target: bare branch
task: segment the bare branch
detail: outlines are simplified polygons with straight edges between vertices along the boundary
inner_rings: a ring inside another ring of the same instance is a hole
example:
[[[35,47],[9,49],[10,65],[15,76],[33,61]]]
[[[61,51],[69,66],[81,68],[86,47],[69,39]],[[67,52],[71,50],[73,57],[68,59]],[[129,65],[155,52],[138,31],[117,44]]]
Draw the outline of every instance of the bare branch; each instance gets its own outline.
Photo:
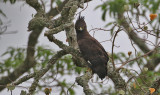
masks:
[[[116,71],[118,71],[125,65],[130,62],[141,58],[146,56],[155,51],[155,50],[156,49],[152,50],[143,55],[140,56],[133,59],[127,61],[123,63],[122,64],[119,68],[116,69]]]
[[[113,82],[115,86],[115,88],[117,91],[121,90],[126,91],[126,83],[124,79],[122,78],[120,74],[115,71],[114,72],[111,68],[107,68],[109,69],[108,72],[108,77],[111,78],[111,79]]]
[[[37,73],[36,71],[36,77],[35,75],[34,81],[29,89],[29,93],[26,95],[32,95],[36,89],[37,86],[40,79],[52,66],[53,65],[57,62],[56,61],[64,55],[68,53],[66,51],[68,50],[62,50],[58,52],[57,53],[57,54],[53,56],[47,64],[46,68],[43,69],[38,71]]]
[[[121,15],[119,12],[118,16],[119,17],[117,18],[122,20],[121,24],[124,28],[126,31],[125,31],[128,35],[130,39],[132,39],[141,50],[145,53],[149,52],[150,50],[146,44],[144,42],[132,29],[129,25],[129,23],[122,17],[124,17],[122,12]]]
[[[71,26],[72,25],[74,24],[72,23],[67,23],[63,24],[55,28],[49,30],[44,33],[44,36],[55,34],[56,34],[62,31],[66,28]]]
[[[115,39],[119,31],[120,33],[121,29],[119,28],[116,32],[113,39],[112,46],[112,62],[113,68],[115,71],[115,67],[113,54],[114,47],[115,45],[114,46]]]
[[[85,74],[81,76],[76,78],[76,82],[79,83],[77,84],[83,87],[83,90],[86,95],[93,95],[93,93],[91,89],[90,89],[88,84],[89,80],[93,77],[92,76],[91,72],[89,72],[85,73]]]

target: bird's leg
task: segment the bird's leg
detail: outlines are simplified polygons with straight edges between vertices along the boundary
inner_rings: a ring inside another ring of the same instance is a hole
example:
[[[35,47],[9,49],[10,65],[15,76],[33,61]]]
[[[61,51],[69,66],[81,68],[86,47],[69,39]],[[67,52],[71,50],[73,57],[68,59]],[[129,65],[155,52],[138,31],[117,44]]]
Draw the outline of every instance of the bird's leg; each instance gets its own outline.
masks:
[[[90,61],[87,61],[87,63],[88,67],[87,72],[89,71],[93,72],[92,71],[91,67],[92,69],[92,63],[91,65]]]
[[[91,78],[92,78],[94,73],[93,73],[91,68],[89,67],[88,66],[86,72],[91,72],[92,73]]]
[[[92,65],[89,60],[88,62],[87,60],[87,64],[88,66],[86,72],[91,72],[92,73],[92,77],[94,73],[92,69]]]
[[[92,72],[91,68],[87,68],[86,72]]]

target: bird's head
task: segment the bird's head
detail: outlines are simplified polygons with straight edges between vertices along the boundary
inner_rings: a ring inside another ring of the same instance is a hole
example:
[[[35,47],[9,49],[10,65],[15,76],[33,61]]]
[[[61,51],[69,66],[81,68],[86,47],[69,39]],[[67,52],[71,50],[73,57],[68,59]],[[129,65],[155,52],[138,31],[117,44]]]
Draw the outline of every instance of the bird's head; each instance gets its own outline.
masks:
[[[87,30],[87,28],[86,24],[84,20],[84,17],[83,16],[79,16],[76,22],[75,26],[76,32],[82,32],[86,30]]]

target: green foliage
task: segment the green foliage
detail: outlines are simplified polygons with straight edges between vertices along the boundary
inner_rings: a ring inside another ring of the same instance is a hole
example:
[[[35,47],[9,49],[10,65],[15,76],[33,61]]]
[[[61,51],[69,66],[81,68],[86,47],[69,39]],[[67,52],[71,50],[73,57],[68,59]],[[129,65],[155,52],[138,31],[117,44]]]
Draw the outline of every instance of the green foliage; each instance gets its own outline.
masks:
[[[27,92],[23,90],[22,90],[20,94],[21,95],[27,95]]]
[[[125,91],[124,90],[120,90],[118,93],[118,94],[123,95],[125,95]]]
[[[72,89],[67,90],[69,91],[70,95],[75,95],[75,91]]]
[[[1,74],[5,72],[10,73],[11,73],[12,69],[13,70],[24,61],[25,55],[25,49],[21,48],[17,48],[9,47],[6,52],[5,52],[1,55],[2,57],[7,56],[8,56],[5,60],[4,59],[2,63],[3,63],[5,64],[0,64],[1,72]]]
[[[46,50],[44,46],[42,47],[43,46],[38,46],[35,54],[35,59],[38,63],[36,64],[41,67],[38,67],[37,69],[38,71],[38,68],[44,68],[47,64],[47,63],[50,59],[55,53],[54,51],[47,49]],[[35,68],[36,70],[36,67]]]
[[[62,0],[56,0],[57,7],[58,6],[62,3]]]
[[[129,55],[123,52],[117,52],[119,53],[114,54],[116,53],[113,54],[114,60],[116,63],[120,63],[118,62],[122,63],[126,61],[134,58],[134,56],[133,55],[127,56]],[[133,66],[134,63],[135,65],[136,60],[134,61],[132,61],[127,64],[127,66]],[[141,62],[142,62],[142,61],[141,60]]]
[[[7,89],[11,91],[15,89],[15,85],[11,84],[7,84]]]
[[[43,79],[43,81],[53,80],[55,77],[56,79],[59,74],[62,77],[68,75],[70,76],[74,74],[78,74],[78,75],[84,72],[85,70],[85,68],[82,68],[75,66],[72,60],[72,56],[69,54],[67,55],[66,55],[61,58],[54,64],[53,65],[50,70],[50,72],[51,74],[46,75]],[[47,49],[45,49],[45,47],[38,46],[37,49],[35,56],[36,61],[38,62],[36,66],[32,69],[35,71],[40,70],[42,68],[46,67],[46,66],[48,62],[56,53],[51,50]],[[62,78],[58,79],[55,83],[54,81],[53,84],[59,84],[56,86],[61,88],[60,95],[63,95],[68,89],[69,95],[75,95],[75,91],[71,88],[69,87],[73,84],[66,82],[66,78]],[[39,87],[40,91],[42,88],[41,84]]]
[[[123,19],[118,19],[118,16],[123,15],[125,14],[123,13],[129,12],[132,16],[129,18],[136,18],[141,16],[145,18],[148,18],[149,16],[150,15],[146,16],[147,11],[148,11],[151,13],[149,14],[154,13],[158,14],[159,12],[160,0],[139,0],[141,1],[137,0],[108,0],[106,1],[102,4],[97,6],[95,9],[101,9],[102,11],[102,20],[105,21],[106,15],[107,13],[112,19],[113,17],[115,21],[108,22],[107,20],[106,28],[107,27],[111,27],[111,35],[115,34],[112,32],[115,31],[116,27],[115,28],[114,22],[117,22],[120,26]],[[160,20],[160,16],[158,16],[158,18],[151,22],[153,29],[160,29],[160,23],[159,25]],[[155,31],[153,31],[155,35],[159,35],[159,32]]]
[[[112,36],[115,32],[118,26],[119,27],[125,27],[124,24],[131,23],[135,24],[134,25],[130,25],[129,29],[126,31],[130,32],[130,30],[136,30],[134,29],[138,27],[134,27],[139,24],[137,22],[141,23],[140,24],[144,23],[148,23],[147,25],[143,27],[145,31],[149,30],[150,27],[148,27],[149,25],[152,27],[153,31],[151,31],[154,35],[159,36],[159,32],[160,26],[159,21],[160,23],[160,17],[153,20],[155,21],[150,21],[149,16],[147,13],[149,12],[151,14],[158,14],[159,17],[159,13],[160,0],[107,0],[102,4],[97,6],[96,9],[98,9],[98,8],[102,10],[102,20],[105,21],[106,15],[109,16],[115,20],[113,21],[107,21],[106,27],[109,27],[111,31],[110,32]],[[155,54],[151,56],[145,56],[137,59],[128,63],[120,70],[120,74],[124,74],[123,76],[130,78],[134,77],[134,79],[131,79],[131,83],[128,83],[131,85],[128,85],[129,90],[126,91],[127,95],[136,95],[134,94],[140,95],[144,95],[148,90],[149,92],[149,88],[157,76],[159,76],[160,72],[150,71],[149,72],[148,68],[144,67],[146,63],[152,59],[156,58],[160,58],[159,55],[159,50],[157,50]],[[137,54],[135,55],[128,56],[128,55],[122,52],[120,52],[113,55],[115,63],[123,63],[127,61],[140,56],[144,54],[141,52],[137,52]],[[139,76],[139,71],[134,71],[134,67],[133,69],[128,69],[133,67],[133,65],[138,65],[137,67],[141,70]],[[136,88],[135,89],[133,85],[134,83],[136,84]],[[126,13],[130,14],[129,15],[129,18],[128,16]],[[125,19],[119,19],[120,17]],[[143,18],[144,21],[143,22],[141,18]],[[123,94],[125,93],[120,93]]]
[[[138,0],[109,0],[107,1],[102,4],[97,6],[95,9],[101,8],[102,12],[103,10],[102,16],[102,20],[106,21],[105,20],[106,13],[110,15],[112,18],[112,16],[115,17],[119,14],[116,13],[122,13],[126,10],[124,10],[124,6],[129,4],[133,6],[134,3],[138,2]]]
[[[0,8],[0,15],[3,15],[1,16],[6,17],[6,15]]]
[[[143,2],[141,2],[143,6],[144,6],[148,9],[153,13],[158,13],[159,8],[160,4],[160,1],[158,0],[143,0]]]
[[[72,84],[67,83],[66,80],[63,80],[61,83],[60,81],[58,85],[61,86],[61,90],[60,95],[64,95],[66,93],[65,89],[67,89],[67,93],[70,95],[75,95],[75,91],[71,88],[70,89],[71,85]]]
[[[82,68],[75,66],[73,61],[72,60],[72,55],[68,54],[59,59],[56,63],[53,64],[51,68],[40,81],[41,81],[41,84],[39,84],[39,89],[36,91],[42,91],[43,88],[47,86],[53,87],[53,89],[58,88],[60,88],[60,95],[64,95],[67,91],[69,95],[75,95],[75,90],[71,88],[76,86],[66,80],[66,76],[72,77],[74,75],[79,75],[83,73],[84,73],[86,68]],[[145,14],[149,9],[150,13],[158,13],[160,1],[158,0],[107,0],[104,3],[96,7],[95,9],[100,8],[102,11],[102,20],[105,21],[106,15],[108,13],[110,17],[114,18],[114,21],[108,22],[106,26],[106,27],[110,27],[111,25],[111,35],[113,35],[117,27],[116,22],[120,25],[123,20],[124,19],[117,19],[119,12],[123,15],[127,12],[131,13],[133,17],[138,15],[137,14],[137,10],[136,4],[141,4],[143,8],[139,9],[141,10],[138,16],[146,17],[145,16]],[[133,77],[135,79],[131,79],[129,83],[127,84],[128,88],[131,92],[135,94],[144,95],[144,93],[148,91],[148,89],[156,78],[158,76],[160,76],[160,72],[150,71],[145,67],[144,66],[146,62],[155,57],[160,57],[160,53],[156,53],[156,54],[150,57],[145,57],[132,61],[128,63],[119,71],[122,76],[123,73],[123,76],[128,78]],[[9,47],[6,52],[5,51],[2,55],[3,59],[0,65],[0,74],[3,75],[6,71],[8,75],[10,73],[17,67],[24,62],[24,61],[26,57],[26,49]],[[48,49],[44,49],[47,47],[42,46],[38,46],[34,57],[36,62],[36,66],[29,70],[28,73],[35,72],[42,69],[46,67],[49,60],[57,53],[53,51]],[[138,52],[136,56],[135,56],[131,54],[130,56],[123,52],[118,52],[120,53],[114,53],[113,55],[115,63],[122,63],[134,58],[142,55],[142,52]],[[92,85],[96,93],[97,88],[101,89],[101,87],[104,92],[106,91],[112,95],[116,95],[119,94],[123,95],[125,94],[123,90],[121,90],[117,92],[111,87],[107,88],[103,88],[103,84],[97,82],[98,86],[98,87]],[[140,76],[138,71],[137,72],[131,69],[128,69],[128,67],[132,67],[133,65],[138,63],[139,66],[144,67],[140,73],[142,73]],[[8,84],[7,87],[10,90],[14,90],[15,86],[11,84]],[[15,0],[3,0],[3,2],[7,2],[8,1],[12,4],[13,4],[17,1]],[[63,0],[55,0],[55,2],[57,6],[61,4]],[[159,29],[159,23],[155,23],[153,29]],[[6,17],[5,12],[4,14],[2,10],[0,10],[0,15]],[[21,95],[25,95],[26,91],[21,90]],[[157,35],[159,35],[159,32],[155,31],[152,32],[156,34]],[[160,22],[160,16],[159,14],[159,19],[153,21],[157,21]],[[0,19],[0,25],[2,25],[3,24]],[[148,30],[147,26],[143,29]],[[136,87],[133,86],[134,82],[136,85]],[[100,79],[98,78],[95,80],[97,81]],[[130,95],[128,91],[126,93]],[[141,91],[143,89],[145,92]],[[49,80],[52,80],[51,83]],[[49,83],[45,83],[47,82],[49,81]],[[153,23],[152,21],[151,24]]]
[[[12,4],[13,4],[17,1],[15,0],[4,0],[2,1],[6,3],[8,1]]]
[[[6,31],[7,27],[8,26],[3,25],[3,20],[2,22],[1,15],[3,17],[7,17],[5,13],[0,9],[0,35],[4,33]]]
[[[143,95],[145,92],[149,91],[149,89],[158,76],[160,76],[160,73],[159,72],[149,71],[144,71],[141,76],[135,79],[137,81],[135,82],[135,81],[131,83],[131,90],[133,94],[139,94]],[[135,83],[135,86],[136,87],[134,87],[132,83]],[[142,90],[143,88],[143,92]],[[156,93],[155,95],[157,95]]]
[[[67,75],[71,75],[75,74],[80,75],[78,74],[84,73],[85,69],[86,68],[82,68],[75,66],[73,62],[72,61],[72,56],[68,54],[59,59],[51,68],[49,74],[46,75],[42,80],[43,80],[42,83],[45,81],[52,80],[58,77],[56,77],[57,75],[62,77]],[[26,49],[22,48],[17,48],[9,47],[6,52],[4,52],[1,56],[5,58],[1,63],[3,63],[4,64],[0,64],[0,71],[2,75],[4,72],[8,72],[8,74],[12,72],[17,67],[24,62],[26,55]],[[56,54],[55,52],[49,49],[44,49],[47,47],[38,46],[36,50],[35,57],[35,59],[37,63],[33,68],[28,71],[28,75],[29,74],[34,71],[35,72],[44,68],[48,65],[47,64],[52,57]],[[61,87],[59,88],[63,89],[60,93],[63,95],[68,89],[69,94],[71,95],[75,95],[75,90],[69,87],[73,84],[66,82],[66,81],[65,77],[60,79],[52,83],[54,84],[58,84],[57,88],[58,87]],[[43,89],[43,86],[41,85],[39,85],[39,90],[36,91],[38,91]],[[8,87],[10,87],[9,85]],[[23,93],[22,91],[21,93]]]

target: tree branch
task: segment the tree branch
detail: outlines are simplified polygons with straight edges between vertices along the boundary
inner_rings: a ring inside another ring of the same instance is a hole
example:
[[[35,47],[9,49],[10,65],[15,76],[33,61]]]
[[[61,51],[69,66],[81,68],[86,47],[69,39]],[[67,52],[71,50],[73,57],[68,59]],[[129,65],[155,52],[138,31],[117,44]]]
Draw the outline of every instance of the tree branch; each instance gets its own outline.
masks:
[[[115,39],[119,31],[120,32],[121,31],[120,27],[119,27],[115,34],[113,38],[112,47],[112,62],[113,68],[115,71],[115,66],[113,54],[114,47],[115,45],[114,46]]]
[[[90,72],[89,72],[85,73],[85,74],[81,76],[76,78],[76,82],[79,83],[77,84],[83,87],[83,92],[84,90],[85,95],[93,95],[93,93],[91,89],[89,87],[88,83],[89,81],[92,77],[92,73]]]
[[[76,57],[76,61],[75,59],[76,63],[76,65],[80,67],[86,67],[89,65],[86,65],[90,63],[88,63],[83,59],[81,54],[78,50],[74,49],[72,50],[74,51],[69,53],[73,55],[72,56]],[[49,36],[51,35],[47,36],[50,41],[53,42],[61,48],[65,50],[69,48],[74,48],[69,46],[68,46],[64,44],[62,44],[64,43],[54,38],[56,37],[53,36]]]
[[[120,24],[123,26],[126,31],[125,31],[128,35],[131,40],[133,40],[136,45],[145,53],[149,52],[150,51],[151,51],[147,45],[145,44],[144,40],[140,38],[137,34],[138,33],[135,33],[133,29],[129,26],[129,24],[124,18],[123,13],[118,13],[118,19],[121,19],[122,20]],[[150,70],[154,70],[157,65],[158,65],[160,61],[160,57],[156,57],[154,58],[145,65],[145,67],[146,67]],[[152,52],[147,55],[151,56],[155,54],[154,53]]]
[[[126,85],[125,81],[118,72],[114,71],[110,68],[107,69],[109,69],[108,72],[108,77],[111,78],[111,79],[113,82],[115,86],[115,88],[117,91],[121,90],[126,91]]]
[[[129,38],[131,38],[140,49],[145,53],[149,52],[150,50],[146,44],[145,44],[144,40],[141,39],[133,30],[129,25],[129,24],[126,20],[123,15],[123,13],[119,13],[118,15],[118,19],[122,20],[122,22],[120,23],[124,28],[126,31],[124,31],[128,34]]]
[[[32,84],[30,88],[29,89],[29,93],[26,95],[33,95],[34,91],[35,91],[37,86],[40,79],[52,66],[53,65],[57,62],[56,61],[64,55],[68,53],[66,51],[70,52],[70,50],[62,50],[58,52],[56,52],[58,53],[54,55],[47,64],[46,68],[43,69],[38,71],[37,73],[36,71],[36,75]]]
[[[15,82],[13,82],[14,85],[18,85],[30,79],[31,78],[33,78],[36,74],[37,73],[34,73],[24,76]]]
[[[123,66],[132,61],[137,60],[141,58],[146,56],[155,51],[155,50],[156,49],[152,50],[146,53],[145,54],[138,57],[134,58],[130,60],[126,60],[128,61],[122,63],[122,64],[118,69],[117,67],[116,71],[119,71]]]
[[[27,71],[36,64],[34,57],[35,50],[34,49],[36,45],[38,38],[41,32],[42,28],[40,27],[41,28],[34,29],[32,33],[31,33],[29,37],[27,51],[27,55],[25,61],[19,66],[11,73],[7,76],[3,77],[0,78],[0,85],[5,85],[2,87],[0,87],[0,91],[4,89],[8,83],[10,83],[14,81],[20,76]]]
[[[34,55],[35,51],[34,49],[37,43],[38,38],[42,31],[44,26],[48,26],[49,28],[49,25],[53,25],[54,23],[55,27],[57,23],[56,23],[53,21],[48,22],[48,19],[44,18],[43,19],[44,13],[44,11],[43,11],[41,6],[40,5],[37,0],[26,0],[27,3],[37,11],[37,15],[36,13],[35,18],[33,18],[30,22],[29,26],[28,27],[30,32],[32,29],[32,32],[29,37],[27,49],[27,53],[26,57],[27,56],[24,62],[19,66],[10,74],[8,76],[2,77],[0,79],[0,85],[5,85],[1,87],[0,86],[0,91],[4,89],[6,86],[8,84],[14,81],[20,76],[24,73],[28,71],[29,69],[35,65],[36,65],[36,63],[34,59]],[[60,13],[54,13],[55,16]],[[48,15],[47,15],[48,17],[50,16]],[[37,22],[41,21],[40,22],[40,23]],[[59,11],[61,11],[60,9]],[[35,27],[37,28],[34,28]]]
[[[160,77],[158,77],[153,83],[150,88],[154,88],[155,90],[156,91],[152,94],[154,95],[158,95],[159,91],[158,93],[158,89],[160,88]],[[151,95],[149,90],[145,95]]]
[[[155,68],[160,62],[160,56],[157,56],[155,57],[149,61],[147,63],[144,67],[146,67],[150,70],[153,71]]]
[[[34,57],[35,50],[34,49],[36,45],[38,38],[43,28],[44,27],[38,27],[40,28],[33,29],[33,31],[30,35],[29,37],[27,51],[27,55],[25,60],[24,63],[23,63],[15,69],[12,73],[7,76],[1,78],[0,81],[0,85],[4,85],[3,87],[0,87],[0,91],[4,89],[6,87],[5,85],[14,81],[20,76],[27,71],[36,64]],[[27,3],[31,6],[35,8],[36,11],[37,9],[37,16],[41,16],[42,15],[38,14],[40,11],[40,14],[42,10],[40,6],[40,5],[37,0],[26,0]]]

